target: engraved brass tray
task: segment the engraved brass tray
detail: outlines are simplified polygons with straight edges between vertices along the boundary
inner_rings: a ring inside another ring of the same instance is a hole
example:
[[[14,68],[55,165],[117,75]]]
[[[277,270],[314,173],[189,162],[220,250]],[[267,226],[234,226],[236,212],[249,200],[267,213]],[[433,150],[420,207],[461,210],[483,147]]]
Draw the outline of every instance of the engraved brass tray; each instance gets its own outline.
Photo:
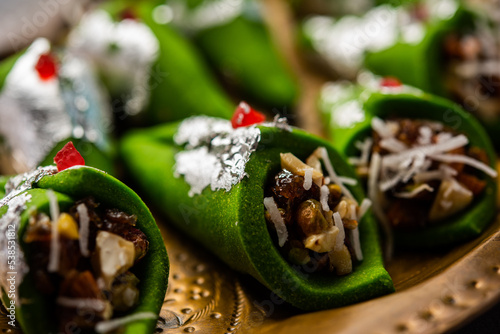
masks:
[[[312,333],[388,333],[400,334],[421,333],[440,333],[458,326],[468,319],[487,309],[500,299],[500,218],[496,220],[480,238],[443,253],[410,253],[397,255],[387,266],[394,281],[397,293],[346,307],[311,313],[303,313],[285,304],[271,292],[251,278],[236,273],[192,241],[160,221],[162,233],[169,253],[171,268],[168,289],[155,333],[261,333],[265,334]],[[0,330],[4,333],[22,333],[8,324],[8,319],[3,313],[0,317]]]
[[[458,326],[467,319],[488,308],[500,299],[500,218],[496,220],[480,238],[443,253],[415,253],[399,254],[388,265],[388,269],[394,280],[396,293],[352,306],[312,313],[302,313],[286,305],[271,292],[251,279],[236,273],[174,230],[162,226],[162,231],[171,261],[171,270],[169,286],[158,324],[157,332],[176,333],[300,333],[392,333],[439,333]]]

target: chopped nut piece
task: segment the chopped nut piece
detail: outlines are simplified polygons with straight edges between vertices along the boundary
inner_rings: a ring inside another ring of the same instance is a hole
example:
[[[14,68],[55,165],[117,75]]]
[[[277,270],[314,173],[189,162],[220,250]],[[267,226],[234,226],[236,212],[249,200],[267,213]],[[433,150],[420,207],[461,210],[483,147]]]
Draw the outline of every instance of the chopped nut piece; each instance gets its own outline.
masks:
[[[304,244],[305,248],[312,250],[319,253],[329,252],[333,250],[335,246],[337,237],[339,230],[337,227],[333,226],[329,230],[325,231],[320,234],[314,234],[308,237],[304,240]]]
[[[322,169],[320,160],[321,156],[322,155],[318,155],[312,154],[306,160],[306,164],[311,167],[318,171],[321,171]]]
[[[145,256],[149,248],[149,243],[146,236],[143,232],[127,223],[115,222],[110,222],[105,219],[103,223],[102,230],[110,232],[119,236],[133,243],[135,251],[135,262]]]
[[[104,231],[99,231],[97,235],[96,244],[96,249],[93,255],[93,264],[97,273],[98,271],[104,280],[105,280],[106,286],[110,286],[116,276],[128,270],[133,265],[135,256],[134,244],[115,234]]]
[[[312,167],[307,165],[291,153],[280,153],[281,161],[281,167],[288,170],[297,175],[304,176],[305,174],[305,170]],[[323,175],[318,169],[313,169],[312,177],[313,181],[316,185],[321,186],[323,182]]]
[[[472,202],[473,197],[473,193],[454,179],[447,180],[443,180],[440,187],[429,214],[429,220],[432,222],[441,220],[461,210]]]
[[[344,200],[342,200],[334,209],[333,211],[336,212],[338,212],[340,216],[342,219],[346,217],[348,206],[347,207],[347,202]]]
[[[348,274],[352,272],[352,263],[351,256],[348,249],[346,245],[344,245],[341,250],[337,251],[332,251],[328,253],[330,260],[330,268],[332,271],[335,269],[337,275],[344,275]]]

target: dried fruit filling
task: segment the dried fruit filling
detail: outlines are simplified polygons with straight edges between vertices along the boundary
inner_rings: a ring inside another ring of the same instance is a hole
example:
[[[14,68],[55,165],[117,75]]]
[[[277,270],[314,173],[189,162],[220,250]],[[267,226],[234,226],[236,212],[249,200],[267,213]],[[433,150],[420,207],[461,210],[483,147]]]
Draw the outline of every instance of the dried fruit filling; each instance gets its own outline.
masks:
[[[351,163],[357,167],[358,174],[367,178],[368,194],[373,203],[374,211],[381,222],[393,228],[409,230],[424,227],[443,220],[465,209],[476,197],[483,193],[486,186],[485,175],[496,178],[496,171],[489,166],[488,156],[484,150],[469,144],[469,139],[464,135],[456,132],[440,123],[423,120],[405,119],[391,119],[384,121],[374,117],[372,121],[372,136],[355,144],[361,151],[361,155],[350,159]]]
[[[58,317],[60,331],[65,332],[68,325],[86,329],[94,328],[97,322],[109,319],[113,316],[132,309],[139,299],[138,279],[130,270],[148,251],[149,243],[144,233],[135,227],[137,217],[114,209],[103,209],[90,197],[77,202],[66,212],[60,213],[54,220],[44,213],[33,212],[23,239],[32,255],[29,264],[35,281],[36,289],[49,298],[55,300],[56,307],[54,313]],[[58,205],[53,199],[51,205]]]
[[[271,235],[278,235],[278,243],[284,258],[295,265],[306,265],[315,271],[334,272],[338,275],[346,275],[352,271],[354,261],[363,259],[359,240],[358,223],[366,208],[364,204],[362,210],[343,183],[354,184],[355,180],[337,176],[328,157],[326,149],[320,146],[304,163],[291,153],[281,153],[281,171],[275,175],[271,185],[267,188],[264,203],[266,209],[265,216],[271,231]],[[323,173],[322,162],[327,168],[329,175]]]

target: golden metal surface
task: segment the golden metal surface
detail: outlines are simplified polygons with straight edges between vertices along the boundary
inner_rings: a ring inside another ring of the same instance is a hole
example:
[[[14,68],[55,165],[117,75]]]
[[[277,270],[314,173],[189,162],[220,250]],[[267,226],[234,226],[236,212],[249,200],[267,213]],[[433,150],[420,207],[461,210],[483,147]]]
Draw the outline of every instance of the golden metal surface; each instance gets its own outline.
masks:
[[[251,326],[255,323],[252,319],[262,318],[262,312],[254,306],[247,292],[239,281],[238,275],[209,255],[183,236],[163,225],[161,229],[170,258],[170,272],[169,285],[158,323],[157,332],[176,333],[236,333],[247,332]]]
[[[408,287],[405,280],[394,282],[403,290],[387,296],[348,307],[296,316],[261,328],[258,333],[303,333],[307,332],[328,333],[334,328],[335,333],[349,334],[353,333],[426,334],[442,333],[463,324],[466,320],[500,301],[500,222],[498,218],[483,237],[462,246],[446,254],[442,264],[437,257],[431,261],[415,262],[422,269],[413,273],[410,278],[415,285]],[[407,272],[404,267],[393,266],[391,271],[391,275],[402,277]],[[456,258],[463,250],[469,250],[465,256]],[[449,266],[448,262],[452,258],[458,260]],[[434,274],[432,278],[428,277],[429,273]]]
[[[336,333],[424,333],[429,334],[440,333],[458,326],[500,300],[500,216],[495,221],[481,237],[447,251],[423,253],[399,253],[388,265],[388,269],[394,280],[397,292],[391,295],[343,308],[304,314],[280,304],[266,289],[243,278],[212,257],[183,236],[163,225],[161,229],[171,258],[171,273],[169,287],[158,327],[177,333],[197,332],[204,333],[308,333],[329,333],[334,329]],[[255,306],[262,305],[266,312]]]
[[[343,308],[303,314],[283,304],[262,286],[243,276],[236,273],[184,236],[160,222],[162,232],[171,262],[169,286],[158,322],[157,333],[278,333],[332,333],[350,334],[358,333],[431,334],[443,332],[461,325],[468,319],[485,310],[500,300],[500,219],[498,218],[481,237],[446,252],[423,254],[409,253],[399,254],[388,266],[397,290],[394,294]],[[21,331],[8,325],[8,319],[3,310],[0,319],[0,332],[16,334]]]

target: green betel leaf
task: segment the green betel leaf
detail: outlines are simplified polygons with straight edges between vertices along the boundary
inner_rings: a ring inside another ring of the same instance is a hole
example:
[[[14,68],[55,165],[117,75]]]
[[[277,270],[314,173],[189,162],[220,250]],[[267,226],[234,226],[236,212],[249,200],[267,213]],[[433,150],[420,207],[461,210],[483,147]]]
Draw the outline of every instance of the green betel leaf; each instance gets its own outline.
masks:
[[[427,92],[443,96],[449,96],[445,87],[444,76],[444,61],[443,57],[444,43],[446,36],[461,29],[472,26],[474,19],[472,13],[460,7],[453,16],[447,19],[435,20],[428,24],[424,25],[424,38],[418,43],[411,43],[400,41],[388,48],[377,51],[368,52],[365,59],[364,64],[366,68],[381,76],[395,76],[407,84],[422,89]]]
[[[0,200],[5,194],[5,186],[8,181],[9,178],[5,176],[0,176]]]
[[[6,157],[6,161],[15,161],[24,170],[50,165],[54,156],[66,142],[73,141],[81,152],[87,164],[113,174],[115,173],[114,160],[117,152],[110,134],[111,111],[103,99],[105,95],[88,62],[81,58],[70,56],[67,47],[54,44],[42,37],[33,41],[29,47],[0,62],[0,94],[7,107],[0,110],[0,122],[9,123],[9,126],[2,129],[0,144]],[[56,65],[52,64],[54,73],[50,80],[41,79],[37,67],[39,61],[50,54]],[[83,85],[84,89],[78,91],[74,88]],[[21,140],[21,136],[31,139]],[[16,114],[13,120],[11,114]],[[44,119],[38,123],[37,119]],[[76,101],[80,101],[78,107]]]
[[[267,106],[280,108],[293,106],[296,101],[299,89],[296,79],[292,77],[291,71],[286,67],[283,57],[272,43],[271,37],[261,22],[256,22],[240,16],[228,23],[201,31],[195,35],[194,40],[209,61],[227,80],[232,85],[238,87],[240,91],[256,102]]]
[[[149,210],[139,197],[129,188],[113,177],[97,169],[83,166],[70,168],[52,175],[46,175],[32,185],[32,189],[22,192],[18,196],[29,194],[31,198],[25,203],[26,207],[22,210],[18,238],[26,258],[31,257],[30,244],[24,242],[23,237],[33,211],[49,214],[49,201],[47,193],[49,189],[53,191],[60,206],[61,212],[74,205],[75,201],[91,196],[104,208],[115,208],[123,212],[136,215],[137,219],[136,227],[146,235],[149,243],[149,249],[146,255],[131,269],[140,281],[139,286],[139,300],[135,308],[123,316],[138,314],[146,312],[158,314],[162,305],[167,286],[169,267],[168,258],[160,232]],[[57,330],[51,314],[55,307],[55,301],[50,300],[35,289],[34,278],[30,271],[24,278],[19,289],[21,304],[17,309],[17,316],[22,328],[25,333],[53,332]],[[152,333],[156,325],[156,319],[145,319],[136,320],[121,326],[121,333]],[[0,218],[6,213],[9,202],[0,209]],[[8,300],[4,298],[4,303]]]
[[[125,137],[121,146],[121,152],[127,167],[149,198],[170,221],[210,250],[234,269],[251,275],[279,296],[296,307],[306,310],[316,310],[346,305],[376,297],[393,291],[392,281],[383,266],[377,226],[372,215],[366,214],[360,224],[361,245],[365,258],[355,265],[351,274],[344,276],[335,276],[312,272],[306,267],[292,265],[283,258],[275,241],[275,231],[269,232],[264,215],[265,209],[263,204],[265,188],[270,180],[280,169],[280,153],[291,152],[300,159],[304,159],[320,146],[326,147],[337,174],[355,178],[354,172],[328,143],[305,132],[295,129],[290,132],[273,127],[259,126],[260,140],[255,150],[250,156],[245,168],[246,175],[228,191],[223,189],[213,190],[208,185],[200,194],[188,195],[192,189],[184,177],[175,175],[176,154],[185,150],[183,146],[175,144],[174,137],[179,125],[170,124],[132,133]],[[362,189],[358,186],[348,187],[359,201],[364,197]]]
[[[446,53],[445,49],[448,37],[463,34],[480,38],[485,33],[484,29],[496,29],[487,27],[493,24],[475,12],[460,6],[450,18],[435,20],[424,26],[424,38],[418,43],[411,43],[400,41],[387,48],[367,53],[364,59],[364,65],[367,69],[380,76],[392,76],[396,77],[406,84],[414,86],[429,93],[452,99],[458,102],[467,110],[480,120],[496,147],[500,144],[498,139],[497,132],[500,127],[500,117],[496,114],[488,113],[488,100],[496,101],[494,90],[488,80],[483,79],[475,81],[471,77],[462,82],[463,78],[450,77],[450,64],[454,61]],[[481,64],[486,64],[487,60],[479,60],[473,77],[492,76],[483,70],[479,70]],[[458,87],[485,86],[472,92],[468,91],[457,93],[457,88],[451,88],[454,80]],[[492,38],[488,44],[481,46],[482,50],[486,47],[498,48],[498,39]]]
[[[170,0],[166,2],[173,10],[174,19],[171,25],[175,26],[186,33],[193,41],[209,63],[231,90],[255,103],[270,108],[277,108],[292,107],[295,103],[298,96],[299,86],[297,80],[288,66],[281,51],[275,43],[262,18],[262,7],[258,1],[248,0],[230,3],[218,0],[200,1],[182,1]]]
[[[375,90],[353,85],[351,92],[355,92],[349,98],[338,103],[324,103],[328,98],[323,97],[322,110],[329,123],[328,131],[331,137],[333,145],[348,157],[356,157],[360,156],[360,150],[356,146],[356,142],[361,142],[372,134],[371,125],[372,119],[376,117],[384,120],[391,117],[433,121],[437,122],[459,134],[464,134],[468,139],[469,145],[482,149],[487,156],[489,166],[494,170],[496,158],[491,142],[483,128],[473,116],[462,110],[459,106],[444,99],[403,86],[388,91],[383,89]],[[463,210],[443,220],[427,226],[409,231],[399,230],[394,231],[394,241],[396,245],[408,248],[433,248],[447,246],[476,237],[491,223],[495,213],[495,206],[497,190],[496,179],[489,176],[483,176],[487,186],[480,195],[474,197],[473,201]],[[350,123],[342,123],[342,115],[346,110],[343,106],[356,100],[357,110],[361,115]]]

